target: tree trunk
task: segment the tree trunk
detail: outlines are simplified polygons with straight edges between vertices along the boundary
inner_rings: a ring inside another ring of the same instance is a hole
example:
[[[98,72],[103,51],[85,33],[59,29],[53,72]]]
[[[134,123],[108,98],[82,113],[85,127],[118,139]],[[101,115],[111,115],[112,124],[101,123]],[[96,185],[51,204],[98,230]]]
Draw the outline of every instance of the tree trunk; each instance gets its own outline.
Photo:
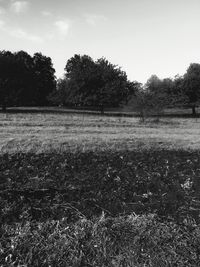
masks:
[[[196,116],[196,106],[194,104],[192,107],[192,115],[195,116]]]

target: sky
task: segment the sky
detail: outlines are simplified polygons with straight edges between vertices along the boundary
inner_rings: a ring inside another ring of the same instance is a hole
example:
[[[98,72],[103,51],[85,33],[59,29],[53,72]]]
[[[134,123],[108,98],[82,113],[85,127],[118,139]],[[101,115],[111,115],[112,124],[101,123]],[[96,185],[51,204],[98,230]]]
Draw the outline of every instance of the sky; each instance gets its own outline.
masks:
[[[186,71],[190,63],[200,63],[200,0],[0,0],[0,50],[5,50],[16,51],[23,50],[32,55],[36,52],[40,52],[52,58],[57,78],[63,77],[66,61],[76,54],[86,54],[90,56],[95,60],[102,57],[106,58],[112,63],[119,66],[127,73],[128,77],[131,81],[135,80],[144,83],[151,75],[155,74],[160,78],[173,77],[178,74],[183,75]]]

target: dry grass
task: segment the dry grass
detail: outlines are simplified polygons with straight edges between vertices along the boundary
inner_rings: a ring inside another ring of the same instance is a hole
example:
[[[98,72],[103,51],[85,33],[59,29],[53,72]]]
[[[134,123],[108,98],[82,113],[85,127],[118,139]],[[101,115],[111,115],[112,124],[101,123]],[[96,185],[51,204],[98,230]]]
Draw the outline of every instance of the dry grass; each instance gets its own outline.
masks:
[[[2,229],[6,242],[2,242],[0,253],[1,258],[0,261],[1,266],[28,266],[39,267],[56,266],[61,267],[65,266],[78,267],[84,266],[103,267],[155,267],[166,266],[195,267],[199,266],[199,244],[200,228],[191,221],[185,223],[182,227],[174,223],[167,222],[163,223],[156,220],[156,216],[150,215],[137,216],[133,214],[127,217],[107,218],[102,213],[102,216],[94,220],[81,219],[74,224],[68,224],[65,218],[59,221],[49,221],[42,223],[35,223],[27,222],[23,225],[21,224],[9,226],[3,226]]]
[[[200,149],[200,118],[196,119],[163,118],[159,123],[151,121],[141,124],[138,118],[101,117],[101,116],[78,114],[41,114],[37,113],[33,114],[29,113],[25,114],[21,113],[18,114],[0,114],[0,149],[3,153],[7,152],[11,153],[21,151],[38,153],[42,152],[55,151],[61,152],[71,150],[69,151],[79,150],[83,151],[88,150],[125,150],[157,148],[174,149]]]

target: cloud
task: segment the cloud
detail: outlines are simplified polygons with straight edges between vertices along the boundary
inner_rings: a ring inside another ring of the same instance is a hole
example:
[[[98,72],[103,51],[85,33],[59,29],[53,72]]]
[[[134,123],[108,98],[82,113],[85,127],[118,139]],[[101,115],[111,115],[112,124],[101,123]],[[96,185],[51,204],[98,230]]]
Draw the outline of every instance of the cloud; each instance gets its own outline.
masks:
[[[0,7],[0,15],[5,14],[5,9],[2,7]]]
[[[19,14],[19,13],[23,13],[27,11],[29,6],[29,3],[26,1],[14,1],[11,3],[11,7],[10,7],[13,12]]]
[[[30,32],[25,31],[23,28],[17,27],[13,27],[9,25],[8,26],[4,20],[0,19],[0,31],[10,36],[15,38],[20,39],[27,41],[30,41],[36,43],[44,43],[44,41],[52,40],[54,36],[51,34],[46,34],[42,36],[34,34]]]
[[[5,21],[1,20],[0,21],[0,29],[4,29],[5,25]]]
[[[85,17],[85,19],[88,24],[92,26],[96,26],[98,23],[104,21],[104,23],[107,19],[106,17],[102,15],[92,14],[87,14],[83,16]]]
[[[49,11],[45,11],[45,10],[41,12],[42,15],[46,17],[48,17],[52,15],[53,14]]]
[[[60,34],[60,35],[64,37],[67,36],[69,29],[70,25],[69,21],[63,20],[59,20],[55,22],[55,26],[57,27],[58,31]]]
[[[16,38],[21,39],[22,39],[34,42],[39,43],[43,42],[43,38],[42,38],[39,36],[29,33],[28,33],[22,29],[20,28],[15,28],[17,29],[12,29],[9,31],[7,32],[12,36]]]

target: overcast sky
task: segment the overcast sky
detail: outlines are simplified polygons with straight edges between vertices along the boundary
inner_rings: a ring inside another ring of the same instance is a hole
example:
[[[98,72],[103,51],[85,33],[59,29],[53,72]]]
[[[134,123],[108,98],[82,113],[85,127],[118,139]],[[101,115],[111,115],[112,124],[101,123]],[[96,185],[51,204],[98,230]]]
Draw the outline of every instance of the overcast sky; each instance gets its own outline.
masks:
[[[75,54],[87,54],[96,59],[104,56],[111,62],[120,66],[125,70],[128,75],[129,79],[144,82],[153,74],[157,74],[160,78],[169,77],[173,77],[177,74],[183,74],[191,62],[195,62],[200,63],[200,0],[0,0],[0,50],[9,50],[13,51],[24,50],[32,55],[35,52],[40,52],[52,58],[57,77],[61,77],[64,72],[64,68],[67,60]]]

